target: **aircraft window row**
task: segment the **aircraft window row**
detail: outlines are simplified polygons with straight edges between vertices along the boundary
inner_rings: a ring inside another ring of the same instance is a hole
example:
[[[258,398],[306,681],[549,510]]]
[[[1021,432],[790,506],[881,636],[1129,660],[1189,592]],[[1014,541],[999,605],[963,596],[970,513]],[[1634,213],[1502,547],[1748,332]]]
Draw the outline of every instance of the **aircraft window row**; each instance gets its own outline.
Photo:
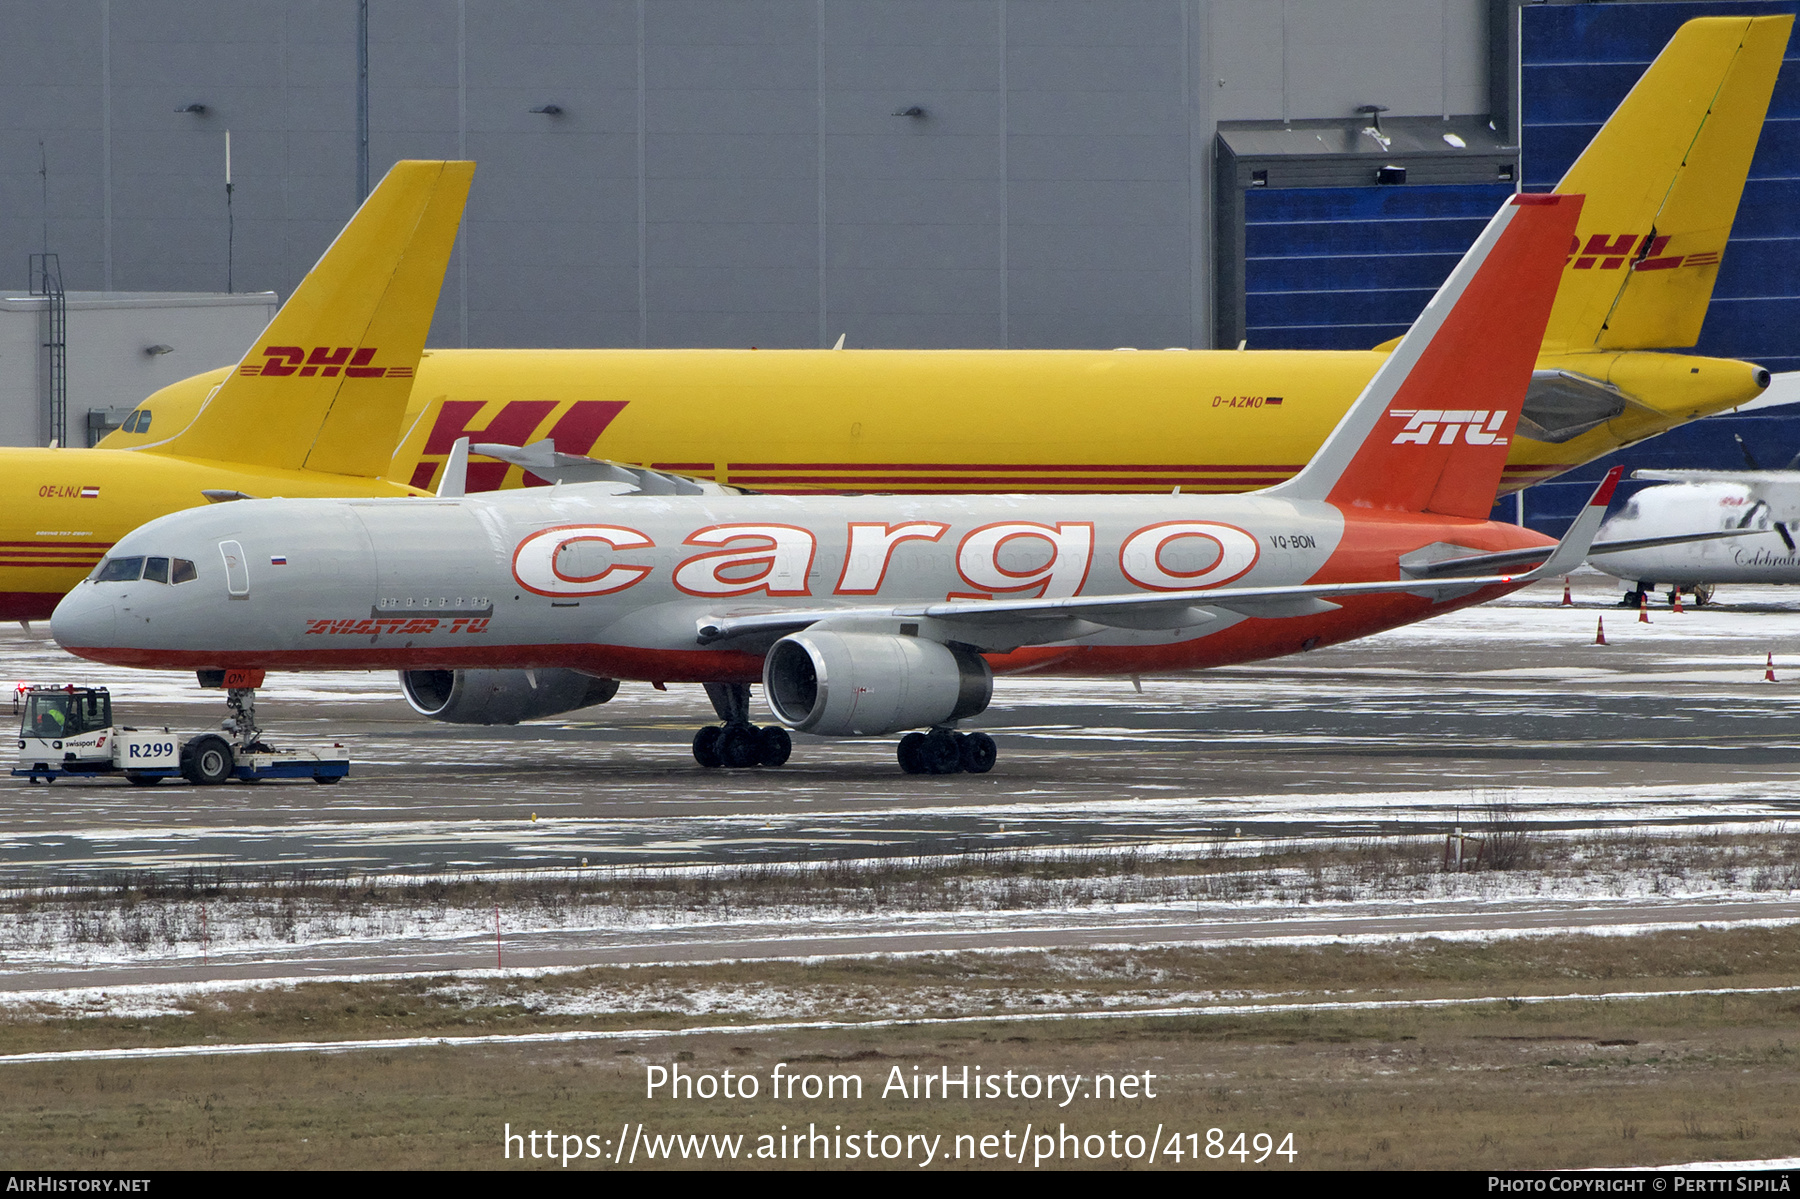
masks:
[[[96,582],[124,582],[142,580],[168,584],[179,584],[197,579],[197,570],[194,562],[185,559],[162,557],[129,556],[104,559],[93,577]]]
[[[149,431],[151,425],[152,413],[149,409],[140,409],[129,415],[121,427],[122,431],[130,433],[145,433]]]

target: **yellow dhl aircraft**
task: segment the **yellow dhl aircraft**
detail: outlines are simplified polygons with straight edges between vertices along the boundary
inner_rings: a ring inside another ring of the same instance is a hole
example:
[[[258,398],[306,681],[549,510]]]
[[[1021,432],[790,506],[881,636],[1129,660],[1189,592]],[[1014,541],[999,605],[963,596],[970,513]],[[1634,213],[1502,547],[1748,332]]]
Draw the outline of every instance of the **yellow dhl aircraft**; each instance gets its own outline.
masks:
[[[137,452],[100,461],[62,450],[62,460],[96,463],[78,483],[107,482],[132,459],[181,458],[166,480],[136,482],[109,522],[64,493],[25,486],[0,549],[0,618],[42,617],[116,537],[155,515],[200,503],[202,489],[262,495],[377,494],[432,486],[457,437],[516,446],[549,439],[558,451],[635,463],[764,491],[1241,491],[1285,480],[1310,457],[1376,369],[1387,346],[1368,351],[971,351],[433,350],[419,356],[403,420],[388,398],[349,380],[332,392],[354,437],[307,433],[293,385],[311,369],[379,347],[385,364],[393,337],[359,339],[285,319],[333,259],[329,253],[238,366],[189,378],[153,394],[101,447]],[[1557,188],[1588,196],[1522,422],[1509,457],[1504,490],[1516,490],[1687,421],[1746,402],[1767,386],[1768,374],[1751,363],[1655,352],[1696,342],[1793,19],[1703,17],[1682,27]],[[539,482],[522,467],[476,456],[467,470],[470,491]],[[29,528],[72,528],[70,551],[53,563]],[[437,291],[435,275],[405,321],[422,341]],[[234,386],[247,401],[228,422],[214,412]],[[401,164],[460,172],[465,190],[471,164]],[[309,491],[272,468],[304,470]],[[1464,423],[1476,414],[1445,412],[1436,419]],[[311,458],[329,440],[337,456]],[[203,484],[189,467],[215,471]]]
[[[282,307],[242,365],[184,381],[169,389],[183,393],[179,413],[145,403],[128,418],[130,448],[0,449],[0,619],[47,619],[57,600],[94,566],[112,543],[136,526],[178,509],[245,496],[385,496],[414,492],[385,479],[474,169],[469,163],[413,162],[397,164]]]

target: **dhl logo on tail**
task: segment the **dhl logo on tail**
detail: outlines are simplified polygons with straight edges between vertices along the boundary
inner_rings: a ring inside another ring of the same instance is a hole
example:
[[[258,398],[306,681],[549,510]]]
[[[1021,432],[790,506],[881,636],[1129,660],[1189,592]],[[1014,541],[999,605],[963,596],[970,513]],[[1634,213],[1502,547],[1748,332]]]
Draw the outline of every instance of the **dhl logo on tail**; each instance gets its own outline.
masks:
[[[1571,240],[1568,264],[1577,270],[1619,270],[1630,260],[1632,270],[1641,271],[1719,265],[1722,251],[1705,251],[1682,255],[1663,255],[1673,235],[1658,236],[1630,234],[1614,235],[1596,233],[1589,236],[1584,246],[1579,236]]]
[[[267,346],[260,352],[269,360],[261,364],[247,363],[238,368],[241,375],[271,377],[288,376],[332,378],[341,372],[347,378],[411,378],[415,371],[409,366],[382,367],[370,365],[379,349],[373,348],[315,346],[309,354],[302,346]]]

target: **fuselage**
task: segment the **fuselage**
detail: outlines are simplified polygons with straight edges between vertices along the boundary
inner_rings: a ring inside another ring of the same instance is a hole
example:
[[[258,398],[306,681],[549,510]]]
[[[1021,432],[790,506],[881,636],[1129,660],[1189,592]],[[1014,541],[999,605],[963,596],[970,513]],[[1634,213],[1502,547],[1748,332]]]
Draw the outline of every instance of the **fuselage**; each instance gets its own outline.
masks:
[[[548,436],[560,450],[677,471],[768,493],[865,492],[935,493],[1249,491],[1286,480],[1310,459],[1384,359],[1386,351],[780,350],[467,350],[427,350],[420,362],[390,478],[430,491],[457,436],[519,446]],[[1557,402],[1554,440],[1536,439],[1523,423],[1509,453],[1502,493],[1534,484],[1677,425],[1754,399],[1767,385],[1767,373],[1750,363],[1659,352],[1544,352],[1538,371],[1565,371],[1614,390],[1593,394],[1593,412],[1570,412],[1567,397]],[[144,403],[154,415],[150,434],[113,432],[103,444],[124,449],[150,445],[185,422],[219,376],[208,374],[163,390]],[[520,469],[477,457],[470,460],[470,491],[529,483]]]
[[[457,437],[519,445],[552,437],[560,450],[677,471],[767,493],[931,493],[1244,492],[1282,482],[1311,457],[1383,360],[1384,352],[536,350],[437,350],[422,357],[387,480],[169,459],[155,447],[187,424],[225,372],[212,372],[163,389],[139,407],[150,416],[142,431],[116,431],[102,446],[135,454],[0,449],[0,475],[10,482],[0,517],[0,619],[41,619],[107,547],[127,530],[169,512],[204,503],[202,489],[240,490],[251,495],[392,495],[432,489]],[[1525,425],[1513,440],[1500,490],[1524,487],[1690,419],[1742,402],[1761,392],[1766,374],[1746,363],[1661,353],[1544,354],[1538,367],[1582,373],[1631,397],[1616,414],[1560,441],[1532,440]],[[471,492],[532,484],[522,469],[475,455],[468,469]],[[72,498],[98,486],[102,502]]]
[[[1259,496],[614,496],[594,487],[562,487],[443,500],[244,501],[160,519],[120,540],[107,561],[181,559],[198,565],[191,582],[85,581],[58,606],[52,629],[65,648],[100,661],[153,668],[374,669],[564,666],[608,677],[656,681],[751,682],[760,677],[763,647],[703,644],[698,634],[709,619],[760,612],[938,601],[959,597],[1065,597],[1399,578],[1403,555],[1449,556],[1550,544],[1529,529],[1481,520],[1367,510]],[[1318,615],[1251,617],[1220,609],[1179,628],[1056,627],[988,659],[996,670],[1097,674],[1183,670],[1276,656],[1358,637],[1501,594],[1509,587],[1491,587],[1443,602],[1407,594],[1349,597]]]
[[[111,449],[52,449],[0,448],[0,584],[0,620],[46,620],[62,596],[89,572],[109,547],[134,528],[169,512],[210,503],[204,491],[261,496],[399,496],[411,490],[379,480],[309,471],[274,470],[231,463]]]
[[[1604,525],[1599,540],[1624,540],[1750,529],[1754,534],[1591,556],[1590,564],[1603,572],[1633,582],[1685,585],[1731,583],[1800,584],[1800,556],[1776,531],[1775,522],[1794,509],[1791,503],[1773,506],[1748,485],[1725,482],[1662,484],[1641,490]],[[1787,498],[1800,498],[1800,479],[1798,475]]]

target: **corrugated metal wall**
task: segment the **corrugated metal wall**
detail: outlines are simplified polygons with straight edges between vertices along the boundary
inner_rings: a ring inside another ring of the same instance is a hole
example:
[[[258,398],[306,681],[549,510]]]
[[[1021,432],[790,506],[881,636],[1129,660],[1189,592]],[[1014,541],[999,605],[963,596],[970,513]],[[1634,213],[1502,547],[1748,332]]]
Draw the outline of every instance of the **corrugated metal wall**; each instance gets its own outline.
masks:
[[[1472,113],[1486,102],[1482,0],[716,0],[371,0],[368,35],[370,169],[377,179],[394,158],[468,156],[481,163],[432,338],[433,345],[822,345],[847,332],[851,345],[1079,347],[1205,345],[1212,339],[1212,142],[1217,119],[1341,117],[1372,97],[1404,114]],[[214,290],[225,286],[224,129],[233,130],[237,287],[290,292],[357,203],[357,0],[0,0],[0,281],[49,241],[72,288]]]

